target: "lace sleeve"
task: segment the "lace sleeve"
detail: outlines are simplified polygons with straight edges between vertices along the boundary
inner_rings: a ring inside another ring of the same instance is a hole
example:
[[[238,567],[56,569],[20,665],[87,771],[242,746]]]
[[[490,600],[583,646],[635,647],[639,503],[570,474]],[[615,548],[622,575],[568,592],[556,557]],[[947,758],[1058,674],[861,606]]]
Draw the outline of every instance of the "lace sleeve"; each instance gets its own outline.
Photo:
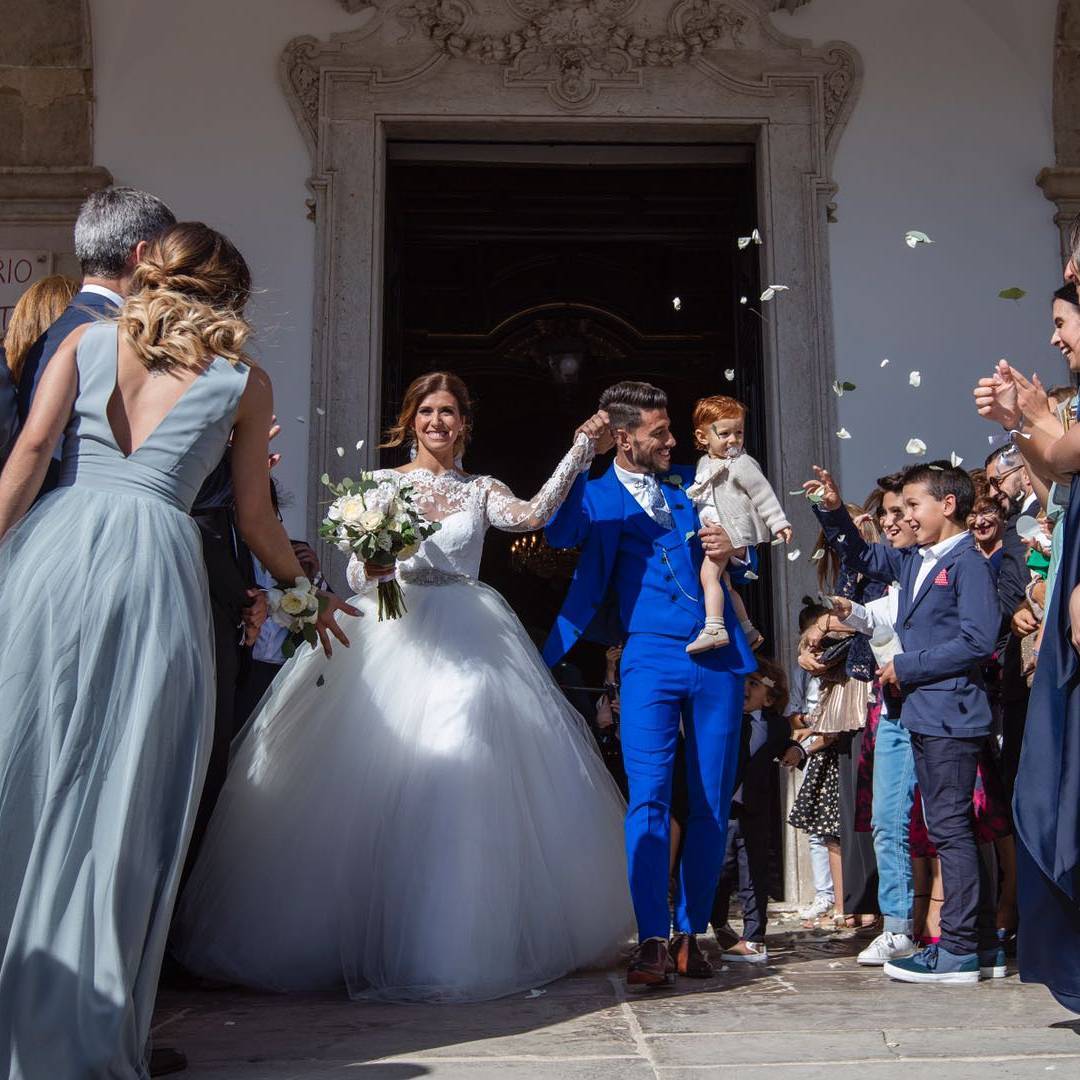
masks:
[[[486,521],[499,530],[511,532],[527,532],[542,528],[553,516],[566,497],[579,473],[590,465],[595,453],[595,442],[579,432],[571,449],[561,461],[553,474],[531,500],[518,499],[502,482],[487,477]]]

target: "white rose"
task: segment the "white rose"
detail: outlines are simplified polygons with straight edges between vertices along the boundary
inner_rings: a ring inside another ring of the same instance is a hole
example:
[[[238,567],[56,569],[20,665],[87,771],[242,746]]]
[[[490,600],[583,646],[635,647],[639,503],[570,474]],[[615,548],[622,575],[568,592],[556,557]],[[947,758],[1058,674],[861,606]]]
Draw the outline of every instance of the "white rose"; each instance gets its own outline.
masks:
[[[350,496],[341,501],[341,516],[343,520],[350,524],[359,524],[363,515],[367,512],[363,499],[359,496]]]
[[[302,613],[307,608],[307,599],[306,595],[295,590],[290,590],[284,594],[281,603],[281,610],[293,617]]]
[[[381,529],[385,521],[385,516],[380,510],[370,509],[360,515],[358,522],[361,528],[368,532],[376,532]]]
[[[336,522],[341,520],[342,515],[338,500],[331,504],[327,511],[327,518],[329,521]]]

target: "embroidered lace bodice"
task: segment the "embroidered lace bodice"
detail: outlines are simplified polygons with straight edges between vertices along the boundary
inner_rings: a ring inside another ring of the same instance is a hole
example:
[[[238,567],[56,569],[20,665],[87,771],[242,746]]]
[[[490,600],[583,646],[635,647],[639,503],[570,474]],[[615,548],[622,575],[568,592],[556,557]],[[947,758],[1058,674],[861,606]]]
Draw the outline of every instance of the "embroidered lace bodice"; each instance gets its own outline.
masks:
[[[376,471],[374,478],[412,486],[417,506],[427,519],[441,523],[441,528],[425,541],[416,556],[397,565],[403,579],[425,580],[425,570],[435,582],[441,576],[475,579],[479,571],[485,534],[490,526],[508,532],[530,532],[546,525],[566,497],[578,474],[592,462],[595,443],[583,434],[578,434],[572,447],[537,494],[529,500],[516,497],[504,483],[490,476],[473,476],[455,469],[437,475],[425,469]],[[350,560],[347,575],[349,586],[359,593],[366,583],[363,565],[354,555]]]

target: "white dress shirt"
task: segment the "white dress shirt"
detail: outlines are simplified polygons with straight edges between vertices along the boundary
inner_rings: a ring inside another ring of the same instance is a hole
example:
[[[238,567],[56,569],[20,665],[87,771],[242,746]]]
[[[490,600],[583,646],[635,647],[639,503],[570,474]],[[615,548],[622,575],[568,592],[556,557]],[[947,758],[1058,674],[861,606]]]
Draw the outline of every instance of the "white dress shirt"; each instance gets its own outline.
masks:
[[[113,290],[101,285],[95,284],[83,284],[80,288],[79,292],[87,292],[102,296],[108,299],[118,307],[123,306],[124,298]]]
[[[917,596],[922,585],[936,563],[965,538],[970,534],[965,531],[931,546],[921,547],[919,551],[922,561],[917,572],[913,586],[912,599]]]
[[[670,507],[663,492],[663,488],[654,474],[632,472],[623,468],[616,462],[614,467],[617,478],[640,506],[655,521],[654,513],[650,503],[655,497],[654,492],[659,489],[661,499],[670,512]]]
[[[872,637],[875,630],[881,627],[894,628],[898,617],[899,600],[900,592],[899,587],[894,584],[889,586],[885,595],[864,605],[853,602],[851,613],[846,619],[840,620],[843,625],[864,635]]]

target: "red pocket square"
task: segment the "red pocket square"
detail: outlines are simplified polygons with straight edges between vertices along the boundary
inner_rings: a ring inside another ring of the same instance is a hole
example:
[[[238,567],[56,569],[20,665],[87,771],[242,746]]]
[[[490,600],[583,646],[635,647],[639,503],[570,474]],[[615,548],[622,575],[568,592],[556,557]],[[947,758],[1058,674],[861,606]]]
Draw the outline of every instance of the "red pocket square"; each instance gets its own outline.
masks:
[[[934,579],[934,585],[941,586],[948,586],[949,580],[946,568],[942,568]]]

